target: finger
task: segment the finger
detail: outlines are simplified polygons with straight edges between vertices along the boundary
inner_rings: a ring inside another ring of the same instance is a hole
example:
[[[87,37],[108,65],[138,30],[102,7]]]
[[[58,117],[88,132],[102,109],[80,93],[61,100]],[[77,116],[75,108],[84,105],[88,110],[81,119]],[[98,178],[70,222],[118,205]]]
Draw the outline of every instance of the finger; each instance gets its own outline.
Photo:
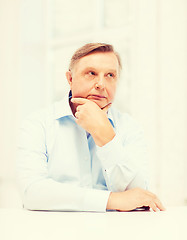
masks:
[[[73,103],[80,104],[84,104],[88,102],[90,100],[88,100],[84,98],[72,98],[71,101]]]
[[[76,111],[75,116],[78,120],[80,116],[80,113],[78,112],[77,113]]]
[[[79,112],[81,109],[81,105],[78,105],[76,108],[76,112]]]
[[[158,198],[155,200],[155,203],[158,209],[162,211],[165,211],[166,209]]]
[[[150,208],[155,212],[159,211],[158,210],[158,209],[155,203],[153,202],[152,201],[149,205]]]
[[[106,113],[107,113],[108,109],[111,107],[112,103],[107,104],[104,108],[103,106],[102,110]]]
[[[158,209],[162,211],[167,210],[165,208],[159,199],[156,195],[149,191],[147,191],[147,192],[152,198]]]

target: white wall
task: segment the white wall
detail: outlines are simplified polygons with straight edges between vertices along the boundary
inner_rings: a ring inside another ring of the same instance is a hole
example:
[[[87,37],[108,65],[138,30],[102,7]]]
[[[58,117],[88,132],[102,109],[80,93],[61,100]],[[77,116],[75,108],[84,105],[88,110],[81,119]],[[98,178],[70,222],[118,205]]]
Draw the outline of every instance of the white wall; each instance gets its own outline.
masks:
[[[185,0],[173,1],[139,1],[135,4],[136,12],[136,19],[135,42],[133,71],[134,77],[131,95],[131,107],[133,115],[136,116],[143,125],[150,145],[150,153],[151,157],[150,166],[152,179],[151,185],[155,192],[169,205],[183,204],[186,197],[187,183],[187,178],[186,174],[187,168],[186,162],[187,150],[186,146],[187,142],[187,52],[187,3]]]
[[[159,32],[160,32],[158,41],[159,47],[159,51],[158,55],[159,59],[158,65],[159,73],[159,104],[158,108],[159,120],[159,152],[161,165],[160,166],[160,175],[161,195],[172,204],[184,203],[184,194],[187,198],[187,174],[186,176],[187,168],[187,119],[187,3],[185,0],[173,1],[169,1],[159,1]]]
[[[15,189],[13,186],[13,182],[15,181],[15,166],[16,144],[17,126],[20,119],[20,66],[19,62],[20,58],[19,43],[20,45],[19,36],[19,16],[20,0],[12,0],[4,1],[0,0],[0,5],[0,74],[0,143],[0,206],[19,206],[19,198]]]

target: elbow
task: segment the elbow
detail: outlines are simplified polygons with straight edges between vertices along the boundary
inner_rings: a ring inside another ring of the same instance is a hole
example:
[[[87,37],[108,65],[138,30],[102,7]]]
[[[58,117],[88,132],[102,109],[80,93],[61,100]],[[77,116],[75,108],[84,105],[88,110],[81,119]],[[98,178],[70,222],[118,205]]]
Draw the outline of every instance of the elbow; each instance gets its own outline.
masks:
[[[36,200],[31,196],[28,195],[30,194],[25,193],[23,197],[23,202],[22,200],[23,204],[23,208],[29,210],[40,210],[39,206],[38,205]]]
[[[148,188],[148,181],[146,177],[147,176],[142,175],[141,173],[137,173],[137,174],[128,185],[126,189],[127,190],[134,188],[139,188],[147,190]]]

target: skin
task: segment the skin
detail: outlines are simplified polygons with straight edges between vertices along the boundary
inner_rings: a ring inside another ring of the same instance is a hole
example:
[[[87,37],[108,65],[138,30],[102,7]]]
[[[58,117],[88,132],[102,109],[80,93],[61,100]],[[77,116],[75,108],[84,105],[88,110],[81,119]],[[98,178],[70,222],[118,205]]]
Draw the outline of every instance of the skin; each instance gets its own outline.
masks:
[[[66,76],[72,92],[71,108],[73,113],[76,118],[76,122],[91,134],[96,144],[101,147],[110,141],[114,138],[115,134],[114,130],[107,117],[107,111],[113,102],[116,90],[118,77],[119,77],[119,67],[117,59],[114,53],[109,52],[105,53],[98,52],[96,53],[90,54],[80,59],[72,71],[67,71]]]
[[[107,116],[107,111],[111,106],[115,96],[119,74],[119,66],[117,58],[113,52],[95,52],[81,58],[75,65],[72,70],[67,72],[66,76],[72,92],[72,98],[70,104],[73,113],[76,119],[76,123],[79,125],[92,135],[96,145],[101,147],[111,141],[115,136],[114,130]],[[129,211],[144,206],[149,206],[153,211],[166,210],[156,195],[146,190],[139,188],[135,188],[122,192],[111,192],[107,204],[107,209],[119,210],[120,211]]]

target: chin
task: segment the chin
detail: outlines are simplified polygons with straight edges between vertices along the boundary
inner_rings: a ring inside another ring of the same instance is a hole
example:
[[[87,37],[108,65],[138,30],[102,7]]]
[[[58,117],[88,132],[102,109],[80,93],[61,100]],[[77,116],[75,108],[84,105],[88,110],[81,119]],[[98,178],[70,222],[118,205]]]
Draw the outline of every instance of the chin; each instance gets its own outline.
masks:
[[[105,103],[100,103],[97,101],[91,100],[98,105],[101,109],[105,107],[107,104],[108,103],[103,104]]]

